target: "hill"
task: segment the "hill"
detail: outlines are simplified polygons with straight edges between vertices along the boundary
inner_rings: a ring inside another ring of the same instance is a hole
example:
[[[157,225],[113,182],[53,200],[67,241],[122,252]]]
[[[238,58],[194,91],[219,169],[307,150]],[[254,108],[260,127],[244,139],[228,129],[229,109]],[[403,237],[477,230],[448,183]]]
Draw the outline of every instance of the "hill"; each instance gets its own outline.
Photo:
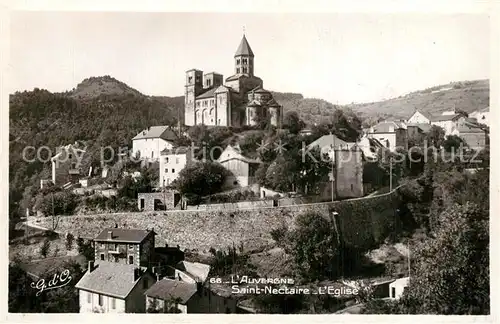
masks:
[[[433,115],[438,114],[444,111],[453,109],[462,110],[469,113],[489,106],[489,80],[476,80],[472,81],[454,82],[444,85],[435,86],[424,90],[416,91],[400,97],[378,102],[359,104],[344,106],[350,108],[362,117],[369,118],[394,118],[398,119],[410,117],[417,107],[420,111]]]
[[[91,99],[97,97],[101,95],[121,95],[144,96],[143,94],[124,83],[108,75],[104,76],[85,78],[82,82],[78,84],[76,88],[69,92],[69,96],[76,99]]]

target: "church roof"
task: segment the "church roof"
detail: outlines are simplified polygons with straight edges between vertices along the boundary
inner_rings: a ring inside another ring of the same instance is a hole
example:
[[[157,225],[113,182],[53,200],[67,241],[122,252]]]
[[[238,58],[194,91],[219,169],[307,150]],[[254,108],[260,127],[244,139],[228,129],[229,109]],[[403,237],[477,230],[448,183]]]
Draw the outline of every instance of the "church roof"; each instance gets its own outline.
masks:
[[[210,98],[214,97],[214,94],[217,89],[218,88],[213,88],[197,96],[196,99]]]
[[[257,100],[253,100],[247,105],[250,106],[261,106],[261,103]]]
[[[246,77],[246,75],[242,74],[236,74],[231,76],[227,78],[226,77],[226,81],[229,81],[236,80],[242,77]]]
[[[252,57],[254,57],[253,51],[252,50],[244,34],[243,37],[237,50],[235,54],[235,56],[246,55]]]
[[[269,105],[267,106],[274,107],[278,107],[280,106],[273,97],[271,100],[269,100],[267,104]]]

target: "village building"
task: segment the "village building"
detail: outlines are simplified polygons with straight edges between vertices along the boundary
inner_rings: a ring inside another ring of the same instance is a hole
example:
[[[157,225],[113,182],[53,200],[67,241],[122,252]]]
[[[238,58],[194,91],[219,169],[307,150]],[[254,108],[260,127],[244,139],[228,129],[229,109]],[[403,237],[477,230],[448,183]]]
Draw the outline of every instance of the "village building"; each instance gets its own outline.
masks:
[[[256,183],[255,173],[261,162],[261,161],[244,156],[241,151],[238,145],[233,146],[229,144],[222,153],[217,161],[227,170],[229,171],[230,175],[226,179],[225,187],[246,187]]]
[[[397,148],[408,149],[407,125],[403,122],[397,121],[383,121],[372,127],[368,130],[367,135],[369,138],[373,138],[381,143],[392,152],[395,152]]]
[[[463,115],[459,114],[451,114],[444,112],[442,115],[433,117],[431,121],[431,125],[435,125],[440,127],[444,129],[445,133],[445,136],[456,134],[456,130],[458,126],[458,124],[466,118]]]
[[[185,100],[185,125],[190,126],[202,124],[204,125],[240,127],[244,125],[256,125],[262,120],[268,120],[272,125],[280,127],[282,119],[282,107],[274,100],[271,92],[264,89],[262,79],[254,75],[254,54],[244,34],[234,56],[234,74],[226,79],[223,85],[223,75],[215,72],[204,74],[201,70],[193,69],[186,71]]]
[[[409,284],[410,278],[408,277],[403,277],[405,278],[400,278],[395,280],[389,284],[389,291],[390,293],[389,298],[395,300],[400,299],[405,289]]]
[[[412,145],[419,145],[417,146],[423,145],[425,137],[429,132],[431,127],[431,124],[425,123],[408,123],[407,126],[407,135],[409,143],[411,142]]]
[[[468,148],[475,150],[481,150],[485,148],[487,139],[485,130],[480,127],[476,124],[471,122],[468,120],[462,120],[458,125],[455,131],[455,135],[457,135],[464,141]]]
[[[142,266],[149,266],[154,259],[155,234],[153,230],[126,229],[120,228],[109,228],[102,231],[94,240],[95,256],[96,264],[104,263],[123,264],[133,265],[137,267]]]
[[[490,125],[490,114],[489,107],[487,107],[473,112],[469,114],[470,119],[471,118],[475,118],[478,123],[483,124],[489,127]]]
[[[166,149],[170,149],[172,148],[177,137],[174,131],[168,126],[152,126],[138,133],[132,140],[132,154],[134,157],[138,157],[145,161],[152,162],[158,161],[160,157],[160,152]]]
[[[329,175],[329,178],[324,180],[320,185],[321,198],[325,199],[332,198],[336,199],[349,198],[354,198],[363,196],[363,152],[357,144],[353,142],[346,142],[335,135],[331,134],[325,135],[308,145],[307,149],[319,148],[322,155],[327,155],[332,164],[332,170]]]
[[[188,147],[173,147],[175,148],[167,149],[161,151],[160,163],[159,167],[160,177],[160,187],[169,187],[175,179],[176,180],[181,170],[190,165],[194,163],[193,152],[192,148]]]
[[[144,292],[154,283],[155,279],[153,275],[143,267],[138,267],[134,264],[126,264],[103,262],[94,265],[94,261],[90,261],[86,272],[75,287],[79,292],[79,297],[80,313],[142,313],[146,311],[144,296]]]
[[[418,110],[415,110],[414,112],[406,121],[407,124],[430,124],[431,122],[432,116],[429,115]]]
[[[78,183],[79,179],[85,176],[85,173],[81,164],[83,156],[86,153],[76,141],[75,144],[71,144],[56,148],[57,153],[51,158],[52,175],[51,182],[57,186],[67,186]]]

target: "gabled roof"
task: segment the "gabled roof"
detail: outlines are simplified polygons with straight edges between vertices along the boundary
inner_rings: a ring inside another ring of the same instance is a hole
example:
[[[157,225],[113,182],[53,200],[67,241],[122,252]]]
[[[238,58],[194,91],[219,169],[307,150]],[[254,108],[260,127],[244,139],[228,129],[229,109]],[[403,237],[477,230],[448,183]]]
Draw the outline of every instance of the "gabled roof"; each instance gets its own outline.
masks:
[[[329,150],[332,146],[337,147],[349,147],[354,145],[356,143],[348,142],[347,142],[339,138],[335,135],[333,134],[329,134],[331,135],[325,135],[308,145],[308,147],[312,148],[313,147],[318,147],[321,149],[327,147]]]
[[[176,266],[176,268],[186,273],[191,276],[194,280],[201,283],[205,282],[208,277],[208,275],[210,271],[210,265],[205,264],[197,262],[180,261]]]
[[[196,95],[196,99],[200,99],[213,98],[216,90],[218,89],[216,88],[212,88],[197,96]]]
[[[75,288],[111,296],[124,299],[128,296],[140,279],[140,275],[135,281],[134,272],[137,267],[135,265],[105,262],[101,262],[94,266],[95,267],[91,272],[87,271],[75,286]],[[144,273],[144,268],[140,270]]]
[[[124,242],[131,243],[140,243],[151,233],[155,233],[152,231],[133,229],[113,228],[109,228],[104,230],[93,240],[98,241]],[[112,240],[108,239],[108,233],[110,230],[112,233]]]
[[[252,100],[248,105],[249,106],[261,106],[261,105],[260,101],[256,100]]]
[[[378,125],[373,126],[373,133],[388,133],[395,132],[395,130],[405,128],[405,125],[402,123],[394,121],[385,121],[377,124]],[[391,129],[392,126],[392,131]]]
[[[235,74],[227,78],[226,77],[226,81],[230,81],[237,80],[242,77],[247,77],[246,75],[239,73],[241,74]]]
[[[150,297],[159,298],[163,300],[178,299],[181,304],[186,304],[189,299],[196,293],[197,289],[196,284],[192,284],[178,280],[165,278],[158,281],[143,294]]]
[[[228,145],[224,151],[221,154],[218,160],[219,164],[230,160],[236,159],[247,163],[261,163],[261,161],[255,160],[242,155],[240,149],[236,147],[229,145]]]
[[[477,125],[469,123],[463,123],[465,124],[460,124],[457,128],[457,129],[460,134],[463,133],[484,133],[486,132]]]
[[[432,119],[432,116],[429,114],[425,112],[423,112],[417,109],[416,108],[412,114],[409,119],[414,116],[416,112],[417,114],[417,112],[424,116],[426,118],[430,120]]]
[[[137,134],[133,139],[134,140],[146,139],[159,138],[163,139],[167,141],[173,141],[178,138],[177,137],[172,129],[168,126],[153,126],[146,129]]]
[[[252,57],[254,57],[254,54],[247,40],[245,35],[243,35],[243,37],[239,45],[235,54],[235,56],[246,55]]]
[[[273,98],[272,99],[268,101],[267,105],[271,107],[280,107],[279,103]]]

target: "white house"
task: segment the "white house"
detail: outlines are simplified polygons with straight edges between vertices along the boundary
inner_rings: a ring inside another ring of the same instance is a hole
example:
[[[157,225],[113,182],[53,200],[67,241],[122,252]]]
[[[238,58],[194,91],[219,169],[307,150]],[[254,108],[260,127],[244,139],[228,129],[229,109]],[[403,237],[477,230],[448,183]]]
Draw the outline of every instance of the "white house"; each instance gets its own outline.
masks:
[[[409,284],[410,277],[404,277],[404,278],[400,278],[395,280],[391,283],[389,285],[389,298],[395,300],[400,299],[405,289]]]
[[[469,116],[470,118],[474,118],[476,119],[478,123],[483,124],[487,126],[490,126],[490,122],[489,120],[490,116],[489,107],[486,107],[486,108],[472,112]]]
[[[144,292],[155,282],[155,278],[144,268],[139,268],[132,264],[127,264],[104,262],[94,265],[94,261],[90,261],[87,271],[75,286],[79,291],[79,297],[80,313],[141,313],[145,312]]]
[[[177,147],[170,149],[166,149],[161,152],[160,163],[159,167],[160,175],[160,186],[170,186],[174,180],[178,177],[180,171],[194,162],[192,149],[189,147]]]
[[[442,115],[433,117],[431,121],[431,125],[435,125],[440,127],[444,129],[445,131],[445,136],[452,135],[456,133],[456,130],[460,122],[464,120],[466,118],[462,115],[458,114],[443,114],[448,112],[444,112]]]
[[[413,114],[407,121],[408,124],[430,124],[431,122],[431,116],[429,116],[426,114],[419,112],[421,111],[416,110],[415,111]]]
[[[402,122],[392,121],[383,121],[374,126],[372,126],[367,134],[367,137],[375,139],[382,144],[391,151],[394,152],[398,148],[403,148],[407,149],[407,130],[406,124]]]
[[[246,187],[256,183],[255,173],[261,162],[261,161],[247,157],[243,155],[239,146],[234,146],[228,145],[224,151],[221,154],[218,161],[223,167],[229,171],[231,175],[226,178],[225,187]]]
[[[153,162],[158,160],[160,156],[160,152],[166,149],[170,149],[172,148],[177,137],[172,129],[168,126],[153,126],[138,133],[132,140],[133,144],[132,153],[134,156],[138,156],[142,159]]]

